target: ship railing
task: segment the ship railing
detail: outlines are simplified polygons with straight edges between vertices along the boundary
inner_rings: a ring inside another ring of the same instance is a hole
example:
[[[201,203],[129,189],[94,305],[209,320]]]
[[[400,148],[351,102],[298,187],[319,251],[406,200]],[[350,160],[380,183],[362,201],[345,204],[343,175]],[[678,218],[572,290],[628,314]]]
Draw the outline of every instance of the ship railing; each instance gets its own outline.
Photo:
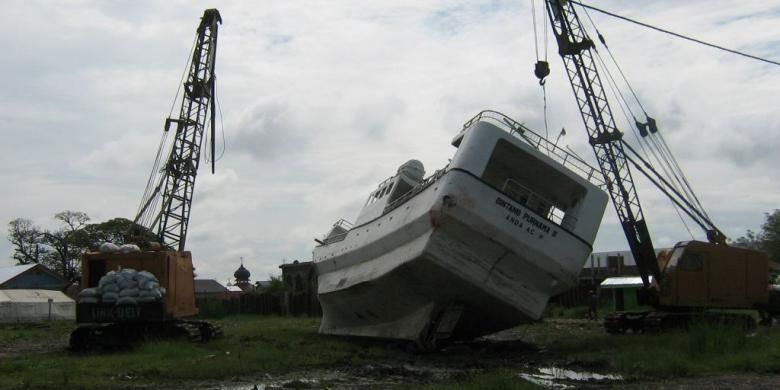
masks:
[[[343,241],[346,237],[353,226],[353,223],[345,219],[341,218],[334,224],[329,234],[322,240],[322,244],[326,245],[337,242]]]
[[[388,212],[391,210],[396,208],[435,182],[445,174],[447,166],[436,171],[431,175],[423,180],[416,186],[402,195],[397,199],[389,203],[384,209],[383,214]],[[337,221],[333,226],[330,233],[321,241],[316,241],[323,245],[328,245],[337,242],[343,241],[347,236],[349,232],[354,226],[350,221],[342,218]],[[335,233],[336,230],[343,230],[343,232]]]
[[[331,236],[322,240],[323,244],[327,245],[330,244],[337,242],[343,241],[346,237],[348,235],[348,231],[344,232],[337,235]]]
[[[606,187],[600,171],[576,155],[568,151],[557,146],[557,144],[552,142],[528,128],[524,125],[499,112],[491,110],[483,110],[465,123],[462,131],[464,131],[479,121],[483,121],[494,124],[520,139],[562,165],[570,169],[591,183],[603,189]]]
[[[396,208],[408,200],[428,187],[442,177],[446,171],[447,165],[441,169],[436,171],[431,175],[423,180],[419,184],[396,199],[386,205],[384,211],[383,209],[383,214],[388,212]]]
[[[341,218],[333,225],[334,227],[338,226],[346,229],[347,230],[351,229],[353,227],[353,223],[343,218]]]

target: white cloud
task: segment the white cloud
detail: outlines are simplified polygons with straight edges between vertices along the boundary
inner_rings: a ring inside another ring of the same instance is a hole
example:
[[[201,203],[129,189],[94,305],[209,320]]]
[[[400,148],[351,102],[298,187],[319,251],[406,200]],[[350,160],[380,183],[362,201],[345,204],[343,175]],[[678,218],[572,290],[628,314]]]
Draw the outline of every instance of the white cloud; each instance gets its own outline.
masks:
[[[188,241],[200,276],[229,279],[242,258],[255,279],[278,273],[281,260],[309,260],[313,243],[339,218],[354,219],[369,191],[409,158],[421,159],[430,173],[444,165],[455,150],[448,143],[466,120],[485,107],[500,110],[543,132],[542,93],[532,72],[535,57],[529,2],[476,2],[438,0],[393,2],[244,2],[223,4],[217,64],[219,101],[224,118],[226,151],[212,177],[204,160],[196,187]],[[0,94],[0,170],[1,222],[26,216],[45,226],[56,212],[66,209],[86,211],[96,222],[118,216],[131,218],[137,207],[185,61],[205,2],[135,2],[131,4],[86,1],[61,3],[17,1],[6,4],[0,17],[0,43],[6,48],[0,69],[7,76]],[[779,125],[776,115],[780,77],[777,68],[668,37],[590,11],[651,116],[655,117],[706,209],[727,234],[740,235],[746,228],[757,229],[765,212],[776,208]],[[761,2],[655,2],[629,5],[609,0],[598,6],[693,36],[776,59],[780,58],[776,28],[780,8]],[[561,140],[583,157],[593,160],[568,82],[550,36],[548,54],[552,72],[547,81],[547,115],[552,138],[565,126],[568,134]],[[666,200],[654,189],[641,182],[639,190],[657,246],[666,246],[688,235]],[[596,250],[624,249],[626,245],[613,211],[608,212],[596,243]],[[10,246],[0,241],[0,255],[10,257]],[[614,114],[622,121],[622,113],[613,101]]]

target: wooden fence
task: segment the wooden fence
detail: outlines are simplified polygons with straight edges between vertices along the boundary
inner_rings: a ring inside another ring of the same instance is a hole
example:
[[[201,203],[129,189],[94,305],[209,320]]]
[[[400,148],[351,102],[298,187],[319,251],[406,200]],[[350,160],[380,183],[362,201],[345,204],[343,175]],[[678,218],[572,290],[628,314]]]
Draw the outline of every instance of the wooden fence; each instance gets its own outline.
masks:
[[[212,299],[198,300],[197,304],[199,309],[200,316],[204,317],[219,318],[229,315],[242,314],[271,315],[280,315],[284,314],[282,308],[280,296],[271,294],[261,294],[247,293],[232,299]]]
[[[268,315],[315,316],[321,316],[321,309],[316,296],[312,293],[284,293],[279,294],[259,293],[246,293],[231,299],[199,299],[197,303],[201,317],[220,318],[228,315],[243,314]]]

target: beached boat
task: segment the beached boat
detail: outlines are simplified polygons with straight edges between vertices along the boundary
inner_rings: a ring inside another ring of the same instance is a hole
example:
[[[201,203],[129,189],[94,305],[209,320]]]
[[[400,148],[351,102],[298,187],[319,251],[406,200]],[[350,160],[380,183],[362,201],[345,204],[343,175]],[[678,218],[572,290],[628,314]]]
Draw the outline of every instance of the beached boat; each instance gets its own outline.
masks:
[[[580,159],[504,115],[493,111],[483,111],[467,122],[451,142],[458,149],[449,164],[425,179],[423,164],[414,159],[403,164],[395,175],[384,181],[372,192],[354,224],[339,220],[314,250],[313,257],[318,274],[318,295],[323,311],[320,333],[408,340],[428,349],[445,340],[469,339],[539,319],[550,297],[571,288],[590,253],[607,201],[599,172]]]

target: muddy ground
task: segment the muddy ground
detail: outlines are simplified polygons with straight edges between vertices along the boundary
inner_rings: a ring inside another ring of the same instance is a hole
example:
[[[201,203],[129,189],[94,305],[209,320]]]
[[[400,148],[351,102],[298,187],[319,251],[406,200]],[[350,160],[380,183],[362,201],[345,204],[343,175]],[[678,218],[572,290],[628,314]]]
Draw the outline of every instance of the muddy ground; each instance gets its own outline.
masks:
[[[401,354],[402,358],[393,361],[355,366],[346,361],[327,370],[293,372],[280,376],[261,374],[254,378],[233,378],[229,381],[220,383],[188,383],[182,388],[245,390],[262,389],[311,388],[347,389],[356,388],[403,388],[434,384],[446,384],[471,375],[494,370],[504,370],[544,388],[563,389],[583,389],[606,388],[631,389],[780,389],[780,375],[733,374],[670,379],[626,377],[591,363],[577,361],[549,352],[544,348],[558,332],[586,336],[604,332],[602,323],[585,320],[548,319],[546,327],[519,327],[472,342],[454,345],[434,353]],[[387,348],[403,348],[391,345]]]
[[[216,389],[235,390],[307,388],[349,389],[354,388],[412,388],[423,385],[451,383],[476,374],[500,370],[547,388],[589,389],[596,388],[649,389],[780,389],[780,375],[733,374],[669,379],[634,377],[624,377],[597,364],[579,361],[547,351],[545,347],[559,334],[594,335],[604,332],[600,323],[584,320],[548,319],[545,326],[520,327],[467,343],[454,345],[434,353],[392,353],[393,358],[374,363],[353,365],[352,361],[367,361],[359,350],[354,356],[325,369],[290,372],[283,375],[272,375],[260,371],[250,376],[230,378],[224,381],[187,382],[176,385],[175,389]],[[37,339],[0,347],[0,360],[18,355],[65,349],[65,342],[52,339]],[[160,389],[159,386],[145,384],[133,378],[121,378],[128,388]],[[404,349],[403,345],[385,345],[386,348]]]

